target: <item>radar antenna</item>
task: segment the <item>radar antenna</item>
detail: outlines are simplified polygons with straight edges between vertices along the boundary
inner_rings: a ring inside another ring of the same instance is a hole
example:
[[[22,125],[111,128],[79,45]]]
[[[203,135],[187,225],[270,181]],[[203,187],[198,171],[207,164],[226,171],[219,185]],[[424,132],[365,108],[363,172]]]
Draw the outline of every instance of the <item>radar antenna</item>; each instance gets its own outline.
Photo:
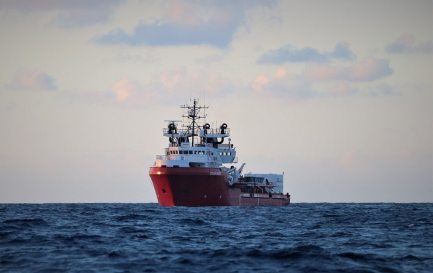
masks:
[[[186,109],[186,116],[185,114],[181,117],[187,118],[191,120],[191,124],[187,127],[188,129],[188,135],[191,134],[192,138],[192,146],[194,146],[194,139],[197,135],[195,132],[196,128],[198,128],[197,120],[204,118],[206,118],[206,114],[205,113],[201,114],[200,111],[202,109],[206,109],[209,107],[207,106],[198,106],[198,102],[196,98],[193,101],[193,105],[181,105],[181,108]]]

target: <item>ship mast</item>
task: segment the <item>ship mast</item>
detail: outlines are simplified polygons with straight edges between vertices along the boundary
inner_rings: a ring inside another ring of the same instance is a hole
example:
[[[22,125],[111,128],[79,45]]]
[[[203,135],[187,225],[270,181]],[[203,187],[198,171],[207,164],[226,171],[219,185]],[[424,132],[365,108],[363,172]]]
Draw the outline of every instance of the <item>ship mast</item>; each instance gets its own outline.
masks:
[[[191,128],[192,135],[191,133],[192,139],[192,146],[194,146],[194,139],[197,134],[195,134],[195,130],[199,127],[197,123],[197,120],[201,119],[206,117],[206,114],[200,115],[200,110],[202,109],[206,109],[209,107],[205,106],[199,106],[197,105],[198,101],[195,99],[193,100],[193,104],[192,106],[188,105],[182,105],[181,108],[186,109],[187,109],[187,114],[182,116],[191,120],[192,120],[191,124],[188,127],[188,132]]]

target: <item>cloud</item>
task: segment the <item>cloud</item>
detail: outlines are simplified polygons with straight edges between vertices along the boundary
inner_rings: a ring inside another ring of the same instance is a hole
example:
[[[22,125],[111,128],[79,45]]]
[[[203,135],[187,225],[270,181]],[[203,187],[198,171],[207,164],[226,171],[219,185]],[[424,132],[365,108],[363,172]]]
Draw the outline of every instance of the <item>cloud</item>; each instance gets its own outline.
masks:
[[[105,5],[103,7],[97,8],[80,9],[64,11],[59,14],[54,18],[53,23],[58,26],[67,28],[78,27],[82,27],[89,26],[101,23],[104,23],[109,21],[112,15],[113,6]]]
[[[79,27],[92,25],[94,24],[107,22],[111,18],[114,8],[124,2],[123,0],[104,0],[106,1],[90,0],[87,1],[83,0],[70,1],[66,0],[42,0],[38,1],[16,0],[5,0],[0,2],[0,10],[12,10],[24,13],[43,12],[57,12],[52,22],[56,25],[63,27]]]
[[[351,50],[348,44],[344,42],[339,42],[341,43],[337,43],[335,47],[333,52],[329,54],[332,57],[339,60],[353,60],[357,57],[356,56]]]
[[[328,62],[332,60],[351,60],[355,59],[355,55],[350,49],[349,45],[345,42],[341,42],[336,44],[334,51],[330,52],[320,52],[313,48],[308,47],[302,48],[297,48],[291,45],[286,45],[277,49],[268,51],[260,56],[257,62],[260,64],[280,64],[290,62],[305,62],[320,63],[324,63]]]
[[[205,24],[197,26],[182,26],[170,23],[157,23],[153,24],[140,24],[134,28],[133,32],[130,35],[122,30],[116,30],[97,38],[97,42],[101,44],[114,45],[122,44],[132,46],[161,46],[184,45],[210,45],[221,48],[226,48],[231,41],[234,30],[231,25],[221,25]]]
[[[125,101],[133,94],[140,90],[138,84],[127,79],[123,79],[118,81],[114,84],[113,89],[115,96],[116,101],[120,102],[124,102]]]
[[[153,77],[153,81],[147,83],[141,84],[133,80],[124,78],[117,81],[113,84],[108,96],[101,94],[100,99],[105,100],[118,105],[137,107],[143,107],[143,105],[167,103],[169,104],[174,103],[176,104],[183,99],[196,96],[199,97],[216,97],[225,96],[231,94],[234,89],[231,82],[217,74],[205,71],[192,72],[183,67],[180,67],[163,71]]]
[[[415,38],[412,34],[403,34],[394,41],[386,46],[386,52],[398,54],[400,53],[413,54],[428,54],[433,53],[433,42],[431,41],[417,42]]]
[[[129,33],[121,29],[114,30],[96,38],[96,42],[107,45],[151,46],[179,46],[206,45],[220,48],[224,48],[228,47],[232,40],[236,31],[245,21],[245,9],[250,6],[267,4],[267,2],[227,1],[174,1],[169,4],[166,12],[159,20],[152,22],[141,22]]]
[[[14,89],[27,90],[46,90],[51,91],[56,90],[55,80],[49,75],[43,72],[35,71],[22,71],[17,73],[11,83],[11,87]]]
[[[324,65],[315,65],[309,67],[301,73],[297,74],[290,73],[285,68],[279,68],[273,73],[263,73],[256,76],[251,83],[251,88],[254,95],[265,97],[274,97],[295,100],[307,100],[320,98],[337,97],[349,97],[354,95],[358,95],[375,96],[373,97],[396,95],[393,89],[390,85],[384,84],[370,84],[370,81],[386,76],[389,68],[387,61],[383,61],[374,59],[368,59],[352,66],[346,67],[339,67]],[[365,82],[361,86],[359,82]]]
[[[144,85],[134,80],[126,78],[124,78],[115,82],[109,92],[105,94],[100,94],[100,100],[110,103],[113,103],[120,106],[133,107],[137,107],[141,108],[145,105],[151,105],[157,103],[159,99],[159,91],[154,84],[146,84]]]
[[[229,80],[216,73],[208,71],[191,71],[182,66],[159,73],[158,82],[155,83],[158,89],[162,90],[171,96],[178,96],[205,95],[209,97],[216,96],[222,96],[227,95],[233,92],[233,83]]]
[[[389,96],[398,95],[398,94],[394,89],[393,87],[387,84],[380,84],[380,85],[368,87],[365,91],[370,96],[376,97],[383,96]]]
[[[289,74],[285,69],[279,68],[274,73],[270,75],[264,74],[260,74],[253,79],[252,88],[255,94],[256,95],[263,96],[267,97],[268,96],[287,98],[298,100],[309,99],[317,96],[318,94],[312,87],[310,82],[306,81],[303,77],[298,76]]]
[[[176,104],[186,98],[195,97],[217,98],[239,94],[247,96],[256,96],[260,98],[270,97],[300,101],[330,97],[346,97],[359,94],[370,96],[381,96],[394,94],[392,88],[386,85],[377,86],[369,83],[389,75],[392,71],[387,60],[371,58],[348,66],[334,66],[323,64],[313,64],[300,73],[294,73],[281,66],[272,72],[257,74],[248,84],[240,84],[211,71],[203,70],[190,70],[185,67],[178,67],[159,72],[152,77],[152,81],[145,83],[139,83],[130,79],[121,79],[114,83],[110,93],[110,101],[118,105],[129,107],[143,107],[143,105]]]
[[[311,65],[306,68],[306,76],[312,80],[321,81],[329,81],[327,80],[336,81],[364,82],[374,81],[388,76],[392,74],[393,72],[388,60],[372,58],[368,58],[350,66],[337,66],[318,64]]]

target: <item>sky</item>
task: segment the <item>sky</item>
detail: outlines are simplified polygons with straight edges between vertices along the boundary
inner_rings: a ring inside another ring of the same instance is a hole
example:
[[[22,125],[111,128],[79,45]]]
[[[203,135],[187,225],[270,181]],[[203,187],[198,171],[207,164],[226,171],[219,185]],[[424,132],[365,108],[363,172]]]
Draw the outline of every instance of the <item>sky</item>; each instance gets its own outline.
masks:
[[[179,118],[183,111],[178,107],[194,98],[209,106],[207,122],[216,125],[227,122],[240,163],[246,162],[245,172],[284,172],[284,189],[292,194],[292,202],[433,202],[433,1],[336,1],[132,1],[0,0],[0,203],[63,202],[157,202],[148,174],[149,167],[168,144],[162,133],[166,120]]]

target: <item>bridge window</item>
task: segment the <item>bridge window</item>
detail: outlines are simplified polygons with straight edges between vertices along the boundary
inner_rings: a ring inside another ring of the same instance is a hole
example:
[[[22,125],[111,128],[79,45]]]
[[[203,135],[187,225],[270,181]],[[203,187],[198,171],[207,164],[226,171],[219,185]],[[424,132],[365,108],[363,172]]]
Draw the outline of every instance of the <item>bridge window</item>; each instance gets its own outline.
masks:
[[[245,181],[248,182],[250,182],[263,183],[264,179],[263,177],[245,177]]]

